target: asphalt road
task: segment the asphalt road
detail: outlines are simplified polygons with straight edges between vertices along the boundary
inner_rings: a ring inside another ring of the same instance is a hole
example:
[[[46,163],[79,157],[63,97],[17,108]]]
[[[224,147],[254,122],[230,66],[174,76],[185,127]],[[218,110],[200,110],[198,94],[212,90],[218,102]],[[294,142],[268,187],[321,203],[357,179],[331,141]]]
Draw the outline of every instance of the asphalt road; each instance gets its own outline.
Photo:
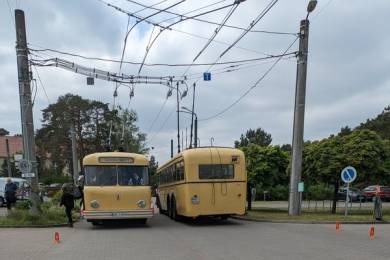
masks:
[[[190,259],[352,259],[356,260],[363,259],[390,259],[390,225],[376,225],[376,240],[369,240],[368,233],[369,225],[343,225],[341,233],[336,233],[334,225],[277,224],[231,220],[224,222],[207,220],[194,222],[175,222],[162,215],[157,215],[144,226],[139,226],[135,224],[114,224],[107,226],[94,227],[88,223],[84,222],[77,223],[74,228],[14,229],[0,229],[0,259],[40,259],[64,259],[68,260],[79,259]],[[56,246],[53,241],[55,231],[59,231],[61,238],[61,243]]]

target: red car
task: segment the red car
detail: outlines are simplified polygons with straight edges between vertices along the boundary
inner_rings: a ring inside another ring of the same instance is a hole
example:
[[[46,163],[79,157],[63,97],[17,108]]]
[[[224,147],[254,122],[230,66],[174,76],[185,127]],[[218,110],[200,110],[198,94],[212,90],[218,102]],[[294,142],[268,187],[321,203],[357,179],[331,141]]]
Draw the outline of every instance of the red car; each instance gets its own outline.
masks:
[[[372,200],[373,197],[378,193],[382,200],[390,200],[390,187],[385,186],[373,185],[374,186],[369,186],[364,189],[363,192],[367,199],[368,200]]]

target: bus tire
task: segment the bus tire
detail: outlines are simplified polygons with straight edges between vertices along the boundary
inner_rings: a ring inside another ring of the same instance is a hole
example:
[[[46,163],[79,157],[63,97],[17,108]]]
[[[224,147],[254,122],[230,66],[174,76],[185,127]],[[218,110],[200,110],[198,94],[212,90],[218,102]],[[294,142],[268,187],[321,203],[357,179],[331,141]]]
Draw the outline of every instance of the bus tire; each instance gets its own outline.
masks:
[[[172,215],[171,210],[171,200],[169,196],[167,198],[167,204],[166,202],[167,208],[167,216],[171,217],[171,213]]]
[[[161,203],[160,196],[158,195],[156,196],[156,200],[157,208],[158,208],[160,213],[162,214],[166,214],[166,210],[163,210]]]
[[[174,196],[172,199],[171,214],[171,218],[176,221],[179,220],[177,212],[176,201]]]

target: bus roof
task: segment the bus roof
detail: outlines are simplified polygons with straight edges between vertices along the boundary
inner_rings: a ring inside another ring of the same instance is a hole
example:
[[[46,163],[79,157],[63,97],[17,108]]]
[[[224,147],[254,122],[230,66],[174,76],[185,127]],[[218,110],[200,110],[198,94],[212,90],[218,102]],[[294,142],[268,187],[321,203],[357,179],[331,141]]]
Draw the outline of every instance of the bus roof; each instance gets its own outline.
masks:
[[[237,155],[238,156],[244,156],[244,153],[240,150],[235,148],[227,147],[219,147],[214,146],[210,147],[201,147],[189,149],[185,150],[178,154],[177,154],[167,162],[157,169],[159,170],[165,167],[178,158],[182,157],[185,160],[192,159],[197,158],[195,159],[200,159],[204,158],[209,159],[210,157],[210,153],[217,154],[222,157]],[[217,163],[217,159],[215,162]]]
[[[83,165],[130,165],[128,164],[135,165],[149,165],[149,162],[145,155],[140,154],[121,152],[103,152],[101,153],[96,153],[90,154],[84,157],[83,161]],[[127,161],[125,160],[128,159]]]

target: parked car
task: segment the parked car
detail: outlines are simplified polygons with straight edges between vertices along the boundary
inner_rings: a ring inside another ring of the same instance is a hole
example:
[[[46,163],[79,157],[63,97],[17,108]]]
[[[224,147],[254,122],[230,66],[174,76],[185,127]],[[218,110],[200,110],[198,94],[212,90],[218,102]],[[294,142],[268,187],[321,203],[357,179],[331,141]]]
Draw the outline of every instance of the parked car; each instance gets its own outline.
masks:
[[[374,185],[370,186],[369,186],[362,190],[367,199],[368,200],[372,201],[372,198],[378,193],[382,200],[390,200],[390,187],[386,186]]]
[[[24,192],[24,188],[28,186],[28,184],[26,180],[21,178],[11,178],[12,180],[18,187],[17,195],[17,199],[24,199],[26,198],[26,194]],[[0,177],[0,207],[4,206],[6,202],[4,193],[5,191],[5,187],[8,178]]]
[[[360,202],[358,201],[364,202],[366,201],[366,197],[362,191],[358,189],[354,188],[349,188],[349,201],[356,202]],[[342,187],[344,188],[340,188],[337,194],[337,199],[340,201],[345,201],[346,197],[347,189],[346,187]]]

